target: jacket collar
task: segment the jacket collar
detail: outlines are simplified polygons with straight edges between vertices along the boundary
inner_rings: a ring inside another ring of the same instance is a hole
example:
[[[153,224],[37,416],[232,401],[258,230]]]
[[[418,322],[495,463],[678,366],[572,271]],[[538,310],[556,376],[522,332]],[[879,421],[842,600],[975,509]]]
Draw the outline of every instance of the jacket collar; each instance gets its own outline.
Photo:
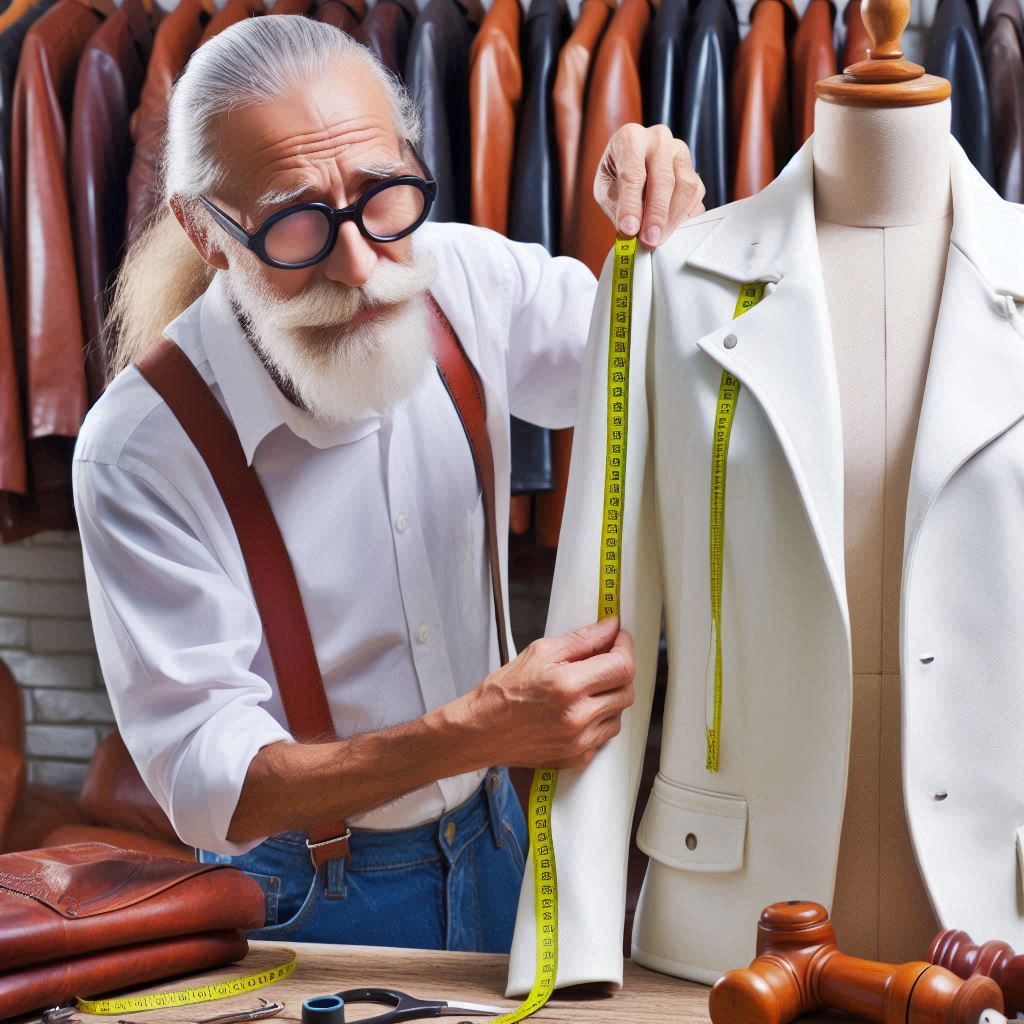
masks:
[[[780,441],[833,584],[837,605],[846,613],[843,518],[844,460],[839,390],[814,217],[812,138],[801,148],[777,179],[756,196],[717,212],[721,220],[691,253],[686,264],[738,283],[763,281],[771,283],[762,302],[736,322],[727,320],[731,305],[723,309],[723,325],[696,341],[700,349],[736,376],[758,402]],[[963,464],[1024,416],[1024,346],[1012,325],[1010,302],[1024,300],[1024,218],[1015,207],[1001,200],[970,163],[960,146],[951,139],[951,184],[954,210],[948,262],[915,449],[907,511],[908,552],[936,497]]]
[[[204,353],[241,442],[247,461],[251,465],[259,445],[272,431],[284,426],[316,448],[323,449],[358,440],[380,428],[380,417],[371,417],[351,424],[329,425],[316,420],[288,400],[275,383],[246,337],[234,313],[224,273],[217,272],[202,301],[200,321]]]
[[[688,264],[740,283],[755,281],[778,282],[792,266],[806,258],[808,248],[816,248],[816,231],[813,194],[813,137],[807,141],[775,180],[759,193],[729,209],[718,229],[710,233],[691,253]],[[973,167],[959,143],[951,137],[951,181],[954,215],[951,241],[976,268],[995,293],[1024,300],[1024,261],[1021,257],[1021,242],[1024,219],[1016,209],[1002,200]]]

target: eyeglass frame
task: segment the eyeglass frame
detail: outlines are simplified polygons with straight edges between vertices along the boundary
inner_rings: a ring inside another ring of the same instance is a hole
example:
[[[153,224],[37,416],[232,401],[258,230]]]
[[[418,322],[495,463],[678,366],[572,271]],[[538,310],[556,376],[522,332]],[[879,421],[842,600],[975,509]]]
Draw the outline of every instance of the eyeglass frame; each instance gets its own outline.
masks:
[[[416,175],[400,175],[386,179],[375,185],[347,207],[338,208],[316,201],[291,205],[270,215],[254,232],[250,233],[203,194],[197,197],[220,227],[266,264],[277,269],[303,269],[321,262],[333,251],[341,224],[350,220],[354,222],[362,235],[370,241],[387,244],[405,238],[421,226],[427,219],[437,195],[437,184],[412,144],[407,142],[408,147],[427,174],[427,178]],[[326,215],[329,224],[327,237],[323,248],[316,256],[302,262],[290,263],[276,260],[267,253],[265,245],[266,236],[276,223],[287,216],[303,210],[316,210]],[[370,232],[363,222],[362,211],[374,196],[397,185],[410,185],[419,189],[424,197],[424,208],[417,220],[408,228],[392,236],[379,236]]]

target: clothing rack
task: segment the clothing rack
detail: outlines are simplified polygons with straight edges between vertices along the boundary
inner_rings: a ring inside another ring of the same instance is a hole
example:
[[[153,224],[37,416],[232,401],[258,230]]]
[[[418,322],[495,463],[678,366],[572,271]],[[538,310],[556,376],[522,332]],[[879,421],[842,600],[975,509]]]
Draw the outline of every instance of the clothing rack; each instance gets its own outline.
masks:
[[[268,9],[328,21],[366,43],[406,82],[427,113],[423,154],[440,182],[434,218],[467,220],[578,257],[598,273],[613,240],[613,228],[592,197],[592,185],[606,140],[625,122],[670,120],[674,132],[689,142],[711,206],[756,192],[771,180],[813,127],[813,82],[864,56],[867,38],[856,2],[823,0],[604,0],[369,0],[273,0]],[[0,292],[0,529],[7,541],[50,528],[74,528],[69,464],[79,425],[104,386],[105,364],[97,343],[116,269],[147,213],[160,204],[157,176],[169,87],[196,46],[231,23],[267,12],[266,0],[179,0],[170,11],[149,0],[10,0],[0,15],[0,250],[5,265]],[[953,80],[954,131],[985,176],[1013,201],[1024,200],[1024,80],[1021,0],[913,0],[908,57]],[[543,548],[557,542],[571,440],[517,423],[513,473],[513,532],[532,534]],[[503,46],[519,77],[483,57]]]

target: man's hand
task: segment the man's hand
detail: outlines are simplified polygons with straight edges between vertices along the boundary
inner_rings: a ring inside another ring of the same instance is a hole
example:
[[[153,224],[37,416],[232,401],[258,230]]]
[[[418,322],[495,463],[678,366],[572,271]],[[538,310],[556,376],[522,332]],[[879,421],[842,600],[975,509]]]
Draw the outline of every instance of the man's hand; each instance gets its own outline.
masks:
[[[629,634],[619,629],[618,619],[607,619],[565,635],[535,641],[514,661],[491,674],[477,689],[466,696],[463,711],[472,718],[468,726],[490,749],[489,762],[533,768],[582,768],[591,761],[599,748],[621,730],[621,713],[634,702],[634,644]]]
[[[619,629],[618,619],[608,619],[560,637],[536,641],[514,661],[495,672],[471,692],[412,721],[386,730],[328,742],[275,742],[259,750],[251,762],[227,836],[231,842],[248,842],[291,829],[305,830],[343,821],[355,814],[379,806],[430,782],[499,764],[540,768],[583,768],[602,745],[619,732],[621,713],[633,703],[634,658],[632,637]]]
[[[639,236],[641,242],[652,249],[660,244],[683,222],[704,212],[705,187],[693,167],[690,152],[685,143],[673,137],[671,132],[664,124],[646,128],[636,124],[627,124],[615,132],[604,151],[594,183],[595,198],[622,236]]]

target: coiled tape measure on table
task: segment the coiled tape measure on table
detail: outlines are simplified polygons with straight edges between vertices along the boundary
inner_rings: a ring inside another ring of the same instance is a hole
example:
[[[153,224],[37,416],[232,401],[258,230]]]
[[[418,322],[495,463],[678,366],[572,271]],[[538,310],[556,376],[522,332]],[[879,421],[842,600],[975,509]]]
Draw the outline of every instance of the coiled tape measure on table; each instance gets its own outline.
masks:
[[[246,994],[270,985],[291,975],[297,966],[297,959],[294,954],[286,963],[236,978],[187,989],[136,996],[94,1000],[79,998],[74,1002],[78,1011],[96,1015],[113,1015],[174,1007],[222,999]]]

